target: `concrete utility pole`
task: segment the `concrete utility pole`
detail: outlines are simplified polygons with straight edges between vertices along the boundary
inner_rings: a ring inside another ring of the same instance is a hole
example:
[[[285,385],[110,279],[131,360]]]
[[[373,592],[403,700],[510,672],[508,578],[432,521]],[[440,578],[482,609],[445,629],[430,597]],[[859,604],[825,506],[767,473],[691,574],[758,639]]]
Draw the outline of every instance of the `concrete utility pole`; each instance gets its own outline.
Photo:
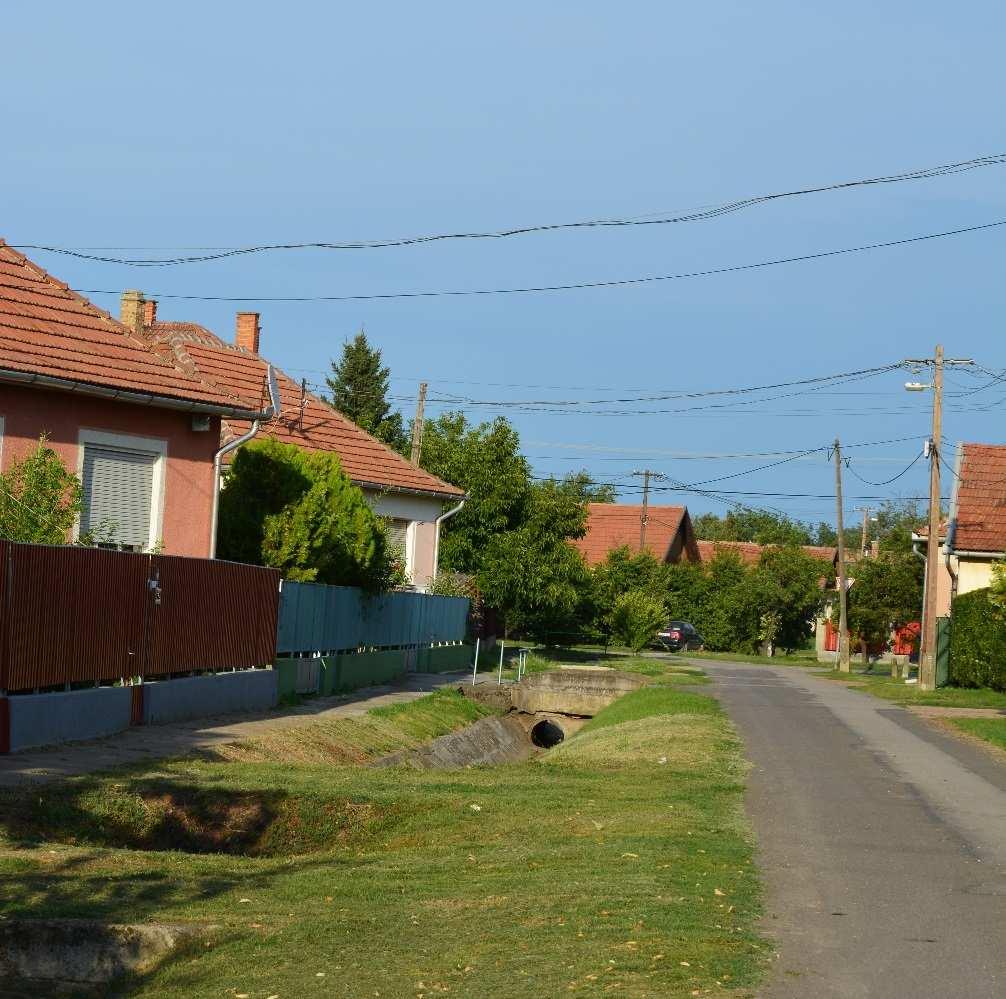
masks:
[[[420,462],[422,442],[424,427],[424,409],[428,385],[425,381],[420,383],[415,417],[412,430],[411,463],[418,466]]]
[[[841,463],[842,461],[840,440],[836,438],[833,445],[834,452],[836,487],[836,512],[838,543],[839,628],[838,645],[838,667],[840,671],[851,672],[847,616],[847,581],[844,534]]]
[[[907,359],[903,364],[914,367],[933,365],[934,374],[931,386],[915,382],[906,383],[905,388],[910,391],[922,391],[930,387],[933,391],[932,428],[928,451],[930,463],[930,482],[927,549],[919,675],[919,689],[929,691],[936,690],[937,630],[941,498],[940,493],[940,467],[942,444],[943,373],[945,365],[964,366],[973,364],[972,359],[945,359],[942,345],[937,345],[933,359]]]

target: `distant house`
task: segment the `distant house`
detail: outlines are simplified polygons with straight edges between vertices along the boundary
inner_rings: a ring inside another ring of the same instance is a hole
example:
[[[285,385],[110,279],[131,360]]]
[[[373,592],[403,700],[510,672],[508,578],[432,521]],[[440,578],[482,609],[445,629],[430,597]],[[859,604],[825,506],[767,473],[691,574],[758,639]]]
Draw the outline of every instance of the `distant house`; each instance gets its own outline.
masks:
[[[643,507],[639,505],[592,503],[588,505],[587,531],[584,537],[573,542],[590,567],[603,562],[611,551],[625,545],[634,553],[639,552],[643,519]],[[647,506],[645,525],[645,547],[658,561],[669,563],[684,561],[699,562],[699,555],[689,514],[684,506]]]
[[[79,474],[83,485],[83,509],[75,534],[99,530],[108,542],[127,549],[144,550],[159,547],[168,554],[209,556],[214,498],[214,466],[222,421],[247,421],[268,415],[259,372],[257,385],[241,400],[199,377],[197,373],[152,349],[140,334],[136,314],[120,323],[0,240],[0,465],[5,468],[34,447],[43,433],[69,469]]]
[[[960,443],[956,457],[950,510],[942,552],[943,564],[939,576],[941,583],[938,592],[938,611],[941,616],[949,614],[952,597],[991,585],[992,565],[1006,556],[1006,445]]]
[[[424,589],[436,573],[440,517],[464,499],[464,491],[416,466],[366,432],[279,369],[275,370],[281,403],[280,416],[261,427],[260,434],[313,451],[328,451],[337,454],[344,472],[362,489],[376,513],[385,519],[393,543],[404,552],[407,576],[417,588]],[[262,387],[268,363],[259,353],[261,336],[259,313],[238,312],[234,342],[228,343],[200,324],[158,321],[156,301],[142,301],[145,337],[167,359],[250,410],[261,404]],[[248,418],[225,418],[220,425],[220,441],[224,443],[245,434],[251,426]]]

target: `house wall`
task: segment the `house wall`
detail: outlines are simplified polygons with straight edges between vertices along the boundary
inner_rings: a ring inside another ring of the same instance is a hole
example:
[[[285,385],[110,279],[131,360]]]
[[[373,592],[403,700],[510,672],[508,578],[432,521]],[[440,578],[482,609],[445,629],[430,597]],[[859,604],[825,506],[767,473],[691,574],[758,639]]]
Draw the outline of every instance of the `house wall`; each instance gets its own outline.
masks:
[[[445,509],[443,501],[430,497],[365,490],[368,501],[379,516],[405,520],[411,523],[407,548],[407,567],[412,584],[424,591],[435,574],[434,555],[436,536],[435,521]]]
[[[11,461],[33,449],[42,433],[70,471],[80,473],[80,430],[152,438],[164,443],[166,452],[160,535],[164,553],[208,557],[213,478],[213,459],[220,437],[220,418],[211,417],[209,431],[193,431],[191,413],[113,401],[46,389],[4,385],[0,391],[0,422],[3,438],[0,442],[0,468],[7,469]]]
[[[993,561],[987,559],[959,557],[957,561],[958,580],[957,594],[961,595],[979,589],[987,587],[991,584]]]

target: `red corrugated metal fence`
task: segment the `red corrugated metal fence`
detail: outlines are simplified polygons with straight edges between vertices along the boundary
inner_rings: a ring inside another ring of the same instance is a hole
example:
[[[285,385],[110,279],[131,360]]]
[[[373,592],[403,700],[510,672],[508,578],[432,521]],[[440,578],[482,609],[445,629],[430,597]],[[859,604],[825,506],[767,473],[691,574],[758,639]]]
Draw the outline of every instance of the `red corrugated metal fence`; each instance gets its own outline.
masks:
[[[261,666],[274,659],[280,575],[276,570],[211,560],[121,552],[70,546],[43,546],[0,542],[0,690],[14,691],[135,676],[151,676],[195,670]]]

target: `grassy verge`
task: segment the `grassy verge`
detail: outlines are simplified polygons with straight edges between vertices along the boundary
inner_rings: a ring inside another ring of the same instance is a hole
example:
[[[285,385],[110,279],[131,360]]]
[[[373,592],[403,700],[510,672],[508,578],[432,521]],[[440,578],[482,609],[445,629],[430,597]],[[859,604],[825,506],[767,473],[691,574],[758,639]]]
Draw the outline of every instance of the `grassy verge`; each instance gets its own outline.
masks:
[[[1006,752],[1006,718],[955,718],[947,720],[961,731],[981,739]]]
[[[528,764],[451,771],[387,770],[316,762],[291,730],[292,755],[237,761],[180,761],[158,764],[157,773],[120,772],[21,793],[24,800],[73,795],[77,814],[47,813],[43,840],[28,846],[25,827],[11,837],[11,800],[1,809],[0,908],[8,917],[84,916],[121,922],[151,920],[204,922],[218,927],[198,954],[182,956],[140,981],[129,994],[155,997],[431,996],[622,995],[631,996],[750,995],[766,963],[766,945],[752,929],[759,912],[759,889],[741,803],[744,769],[739,742],[714,700],[655,684],[628,695],[599,714],[584,731]],[[210,794],[243,802],[281,801],[307,810],[315,831],[283,842],[261,857],[109,848],[113,835],[144,834],[143,802],[151,780],[183,801]],[[423,709],[418,702],[377,716],[406,732]]]
[[[917,684],[910,684],[883,674],[864,673],[861,667],[854,667],[852,673],[843,673],[835,670],[818,673],[820,677],[845,683],[847,686],[902,705],[982,708],[983,707],[1006,708],[1006,694],[985,688],[978,689],[943,687],[928,692],[920,690]],[[875,668],[882,669],[886,667],[881,665]]]
[[[527,662],[527,673],[548,671],[564,667],[587,666],[609,668],[620,671],[635,673],[669,683],[700,684],[709,682],[700,668],[670,654],[659,657],[638,655],[628,651],[610,651],[603,656],[598,652],[588,652],[580,648],[550,647],[537,647],[529,654]],[[516,659],[505,658],[503,674],[504,679],[515,679]]]
[[[794,665],[812,667],[820,666],[816,658],[816,653],[812,651],[801,651],[790,654],[781,654],[771,657],[756,654],[702,651],[696,652],[680,653],[690,659],[718,661],[728,661],[770,665]]]

